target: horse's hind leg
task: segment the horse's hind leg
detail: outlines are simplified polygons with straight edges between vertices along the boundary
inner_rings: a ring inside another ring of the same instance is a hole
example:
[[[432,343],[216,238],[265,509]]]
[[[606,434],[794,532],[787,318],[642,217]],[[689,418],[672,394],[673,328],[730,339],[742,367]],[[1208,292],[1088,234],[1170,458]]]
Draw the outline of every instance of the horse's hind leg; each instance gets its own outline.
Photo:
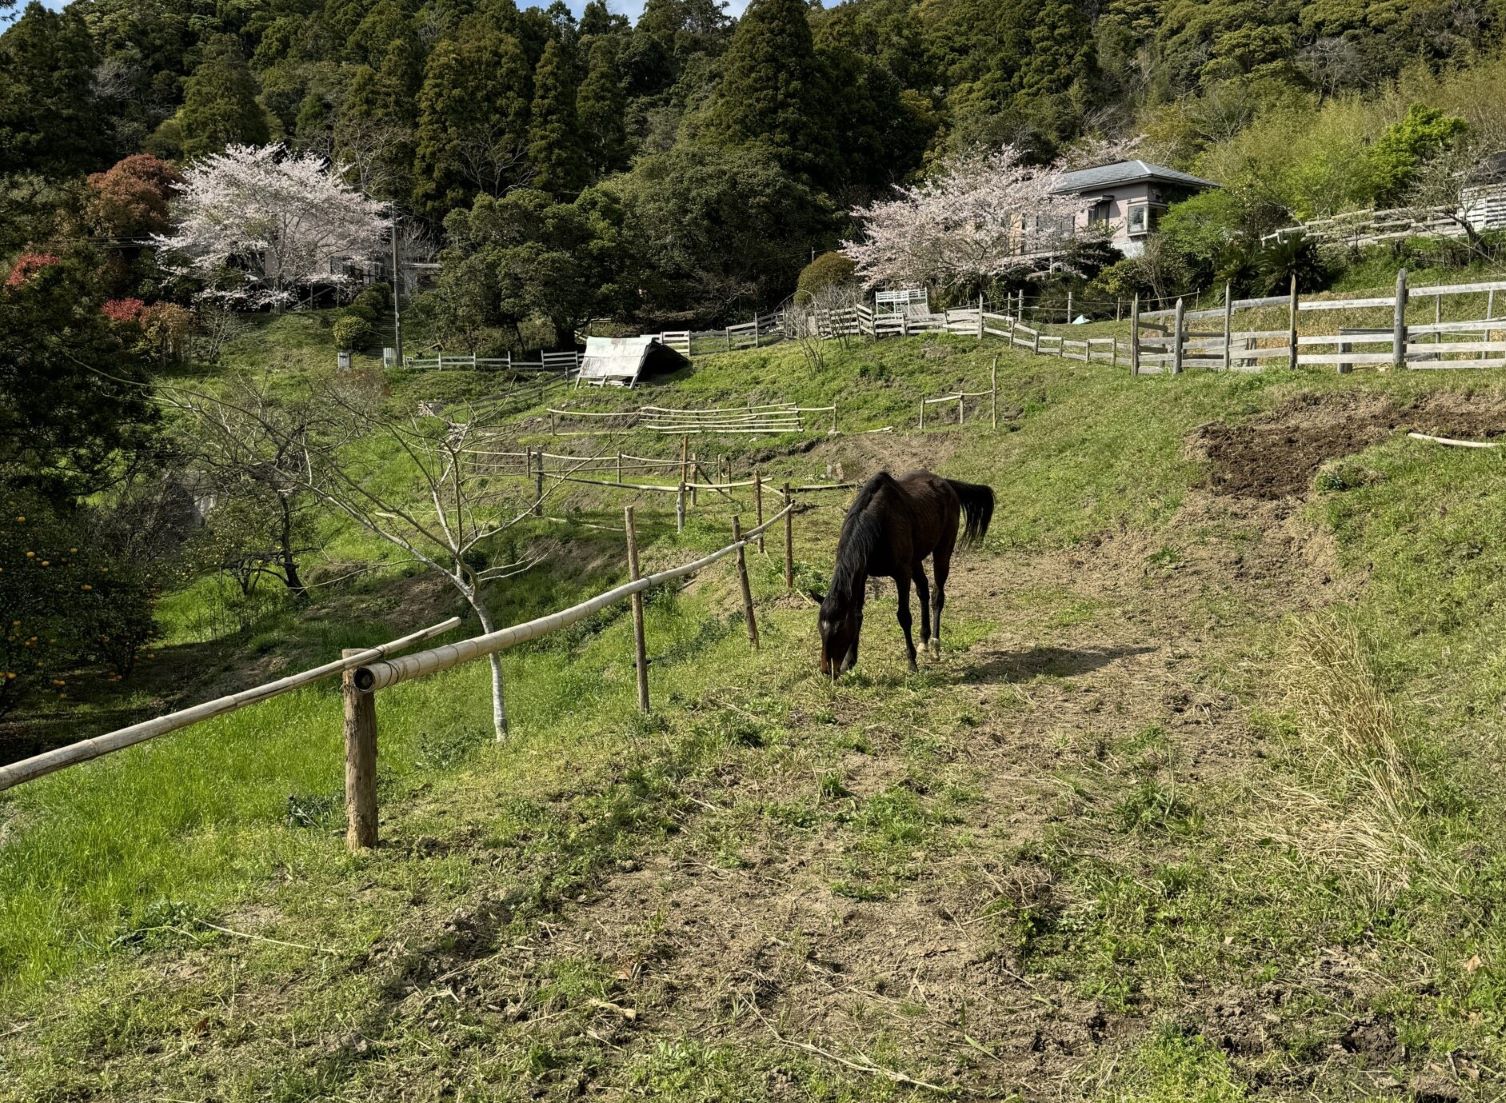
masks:
[[[932,610],[933,632],[929,647],[933,657],[939,659],[941,654],[941,629],[942,611],[945,604],[945,587],[949,575],[951,548],[937,547],[933,554],[934,589],[932,595]]]
[[[902,576],[896,579],[898,598],[897,618],[905,637],[909,667],[911,671],[917,670],[917,656],[912,635],[912,617],[910,607],[910,579]]]
[[[923,563],[917,563],[914,568],[913,579],[920,611],[921,636],[922,646],[929,654],[930,650],[931,628],[930,599],[929,587],[923,568]]]

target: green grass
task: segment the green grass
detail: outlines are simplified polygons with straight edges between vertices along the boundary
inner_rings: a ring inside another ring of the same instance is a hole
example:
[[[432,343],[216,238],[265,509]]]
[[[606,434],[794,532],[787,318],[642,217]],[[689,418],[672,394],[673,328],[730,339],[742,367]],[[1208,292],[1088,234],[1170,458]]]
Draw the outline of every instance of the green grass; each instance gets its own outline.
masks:
[[[332,685],[285,697],[0,795],[0,1099],[131,1098],[315,1099],[345,1091],[381,1098],[444,1081],[459,1098],[567,1097],[576,1084],[666,1100],[905,1098],[905,1087],[775,1042],[742,1003],[657,992],[602,953],[571,916],[617,872],[697,869],[706,878],[764,870],[774,886],[804,863],[841,910],[912,906],[916,894],[983,883],[989,904],[955,925],[980,932],[1043,999],[1116,1017],[1100,1053],[1081,1057],[1083,1095],[1108,1100],[1245,1100],[1303,1070],[1320,1098],[1351,1098],[1339,1072],[1320,1072],[1353,1021],[1379,1015],[1425,1059],[1500,1061],[1505,874],[1498,739],[1506,663],[1497,641],[1506,555],[1493,537],[1506,497],[1500,457],[1393,438],[1334,469],[1294,523],[1330,540],[1344,598],[1324,614],[1283,621],[1257,591],[1161,591],[1213,548],[1255,548],[1265,514],[1184,517],[1205,473],[1183,446],[1197,425],[1269,412],[1297,395],[1359,390],[1395,398],[1501,386],[1500,374],[1338,377],[1318,372],[1140,378],[1102,366],[1016,356],[960,337],[832,346],[818,366],[791,345],[707,358],[662,389],[570,396],[594,407],[673,399],[690,407],[773,398],[841,407],[842,434],[811,455],[794,450],[759,460],[775,480],[825,480],[827,464],[865,474],[880,446],[998,490],[996,520],[967,597],[948,607],[951,667],[903,670],[890,599],[871,608],[863,667],[833,688],[815,676],[811,607],[785,597],[777,555],[751,559],[764,648],[749,652],[727,569],[648,601],[655,716],[636,716],[626,606],[506,656],[512,739],[491,743],[482,663],[381,693],[383,848],[351,857],[341,846],[340,700]],[[1171,713],[1138,683],[1091,703],[1077,671],[1052,664],[974,683],[951,678],[995,655],[1017,661],[1038,641],[1093,649],[1135,617],[1155,624],[1174,600],[1192,625],[1211,609],[1232,627],[1168,643],[1187,660],[1172,680],[1200,702]],[[223,609],[204,581],[167,597],[163,614],[176,648],[211,638],[251,657],[371,642],[373,601],[401,571],[346,585],[326,623],[286,607]],[[539,525],[527,538],[558,540],[554,564],[497,595],[504,622],[563,606],[622,578],[618,537],[594,529]],[[997,1042],[953,1036],[956,1051],[927,1049],[920,1013],[912,1033],[879,1016],[828,1042],[841,1053],[943,1079]],[[731,508],[706,501],[677,539],[660,502],[639,502],[646,566],[671,563],[726,542]],[[919,397],[984,381],[998,354],[1002,427],[913,429]],[[824,586],[839,510],[820,507],[796,524],[799,583]],[[289,374],[319,367],[318,319],[290,316],[264,324]],[[1228,1051],[1209,1007],[1226,988],[1248,1000],[1259,1052]],[[669,966],[670,912],[635,915],[645,978]],[[393,401],[486,393],[489,381],[399,376]],[[620,519],[621,496],[582,487],[550,507],[594,524]],[[994,758],[982,734],[1036,724],[1028,766]],[[1116,538],[1130,549],[1124,586],[1109,591],[1073,561],[1113,553]],[[1030,788],[1039,823],[978,825],[981,812]],[[332,524],[321,534],[331,560],[369,557],[370,542]],[[1380,850],[1328,845],[1359,824],[1379,825]],[[403,470],[369,444],[372,477],[398,489]],[[1216,730],[1193,724],[1203,697],[1230,701]],[[1325,962],[1354,959],[1368,978],[1337,987]],[[536,444],[550,440],[527,410],[504,429]],[[746,454],[771,442],[706,442],[704,452]],[[1219,770],[1218,753],[1248,747],[1237,773]],[[924,1011],[924,1000],[901,990],[894,1015]],[[667,455],[676,441],[642,440],[630,447]],[[1027,773],[1000,797],[996,773]],[[697,986],[732,983],[708,967]]]

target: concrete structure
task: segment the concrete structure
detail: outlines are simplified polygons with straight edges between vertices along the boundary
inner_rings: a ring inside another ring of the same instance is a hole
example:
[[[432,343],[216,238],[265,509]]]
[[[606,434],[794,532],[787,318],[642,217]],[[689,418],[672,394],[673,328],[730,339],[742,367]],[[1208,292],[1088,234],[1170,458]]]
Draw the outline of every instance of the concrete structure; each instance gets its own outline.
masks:
[[[1139,160],[1127,160],[1065,173],[1056,193],[1082,196],[1086,205],[1075,221],[1082,230],[1094,225],[1106,225],[1111,231],[1111,244],[1127,256],[1137,256],[1143,252],[1145,239],[1153,231],[1160,216],[1169,206],[1217,184],[1173,169]]]

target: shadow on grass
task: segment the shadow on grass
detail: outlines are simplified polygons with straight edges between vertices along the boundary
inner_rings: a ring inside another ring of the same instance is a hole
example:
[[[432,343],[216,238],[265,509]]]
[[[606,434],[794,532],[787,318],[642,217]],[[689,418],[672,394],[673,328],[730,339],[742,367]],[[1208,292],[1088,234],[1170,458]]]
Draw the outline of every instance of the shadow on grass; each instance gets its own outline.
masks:
[[[950,681],[963,684],[1027,681],[1038,676],[1076,677],[1105,667],[1125,658],[1158,650],[1152,646],[1128,645],[1111,647],[1074,649],[1049,646],[1039,646],[1017,652],[993,652],[987,660],[958,671]]]

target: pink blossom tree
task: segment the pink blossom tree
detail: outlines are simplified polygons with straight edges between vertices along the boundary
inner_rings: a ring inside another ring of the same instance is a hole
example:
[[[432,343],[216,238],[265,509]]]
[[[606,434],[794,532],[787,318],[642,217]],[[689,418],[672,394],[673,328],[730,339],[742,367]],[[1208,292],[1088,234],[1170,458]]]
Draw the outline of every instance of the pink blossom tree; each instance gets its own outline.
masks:
[[[344,169],[316,155],[291,153],[278,144],[260,147],[230,146],[225,152],[199,159],[186,171],[173,206],[175,232],[154,237],[172,271],[198,279],[206,286],[201,296],[248,307],[283,306],[296,301],[301,290],[350,282],[349,268],[363,264],[376,254],[391,226],[383,205],[358,193],[343,182]]]
[[[1059,165],[1036,166],[1025,163],[1021,150],[1008,146],[992,151],[973,151],[953,159],[928,180],[916,186],[897,189],[896,197],[852,210],[864,230],[860,240],[843,242],[841,251],[856,263],[858,276],[866,286],[929,286],[949,290],[976,286],[987,281],[1051,267],[1071,267],[1071,257],[1083,234],[1073,223],[1085,204],[1080,196],[1058,193],[1065,172]]]

